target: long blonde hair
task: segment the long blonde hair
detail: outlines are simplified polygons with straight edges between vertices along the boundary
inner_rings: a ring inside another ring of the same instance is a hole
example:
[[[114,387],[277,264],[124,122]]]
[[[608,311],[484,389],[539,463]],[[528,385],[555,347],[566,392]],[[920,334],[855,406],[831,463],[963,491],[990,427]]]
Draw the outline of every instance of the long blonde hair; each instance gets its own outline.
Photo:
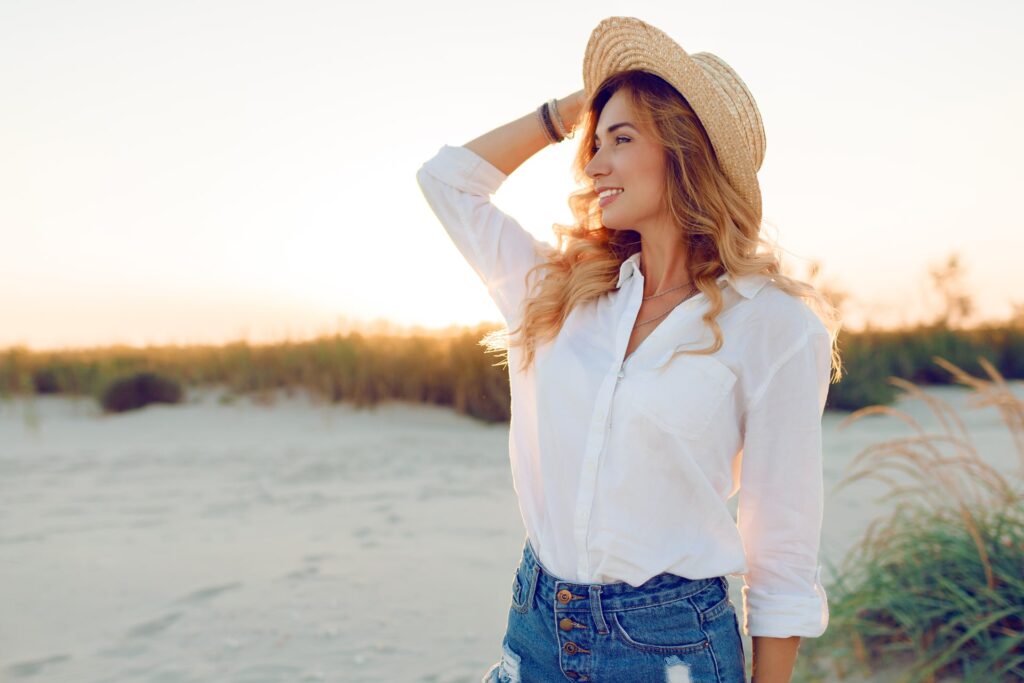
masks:
[[[641,248],[638,231],[608,229],[601,224],[599,198],[584,170],[594,155],[592,143],[601,111],[615,92],[621,89],[630,99],[640,127],[664,149],[667,169],[664,180],[668,214],[672,216],[688,254],[687,267],[691,281],[705,294],[711,305],[701,319],[712,328],[715,342],[705,349],[682,350],[678,353],[713,354],[723,346],[722,331],[716,320],[724,305],[716,279],[727,271],[737,276],[767,274],[778,288],[805,301],[830,333],[834,382],[843,376],[837,343],[841,321],[838,309],[810,284],[781,274],[781,259],[774,246],[760,235],[761,218],[732,187],[718,166],[713,147],[703,126],[683,96],[662,78],[644,71],[622,71],[605,80],[585,107],[577,128],[580,138],[572,167],[576,182],[583,187],[570,195],[568,200],[576,225],[552,225],[559,242],[545,260],[526,273],[527,282],[535,270],[541,273],[526,301],[521,322],[514,330],[503,329],[487,334],[481,342],[490,351],[507,351],[510,344],[525,348],[522,365],[524,370],[534,361],[536,343],[554,339],[574,306],[596,299],[616,286],[622,262]],[[767,252],[757,252],[761,244],[769,248]]]

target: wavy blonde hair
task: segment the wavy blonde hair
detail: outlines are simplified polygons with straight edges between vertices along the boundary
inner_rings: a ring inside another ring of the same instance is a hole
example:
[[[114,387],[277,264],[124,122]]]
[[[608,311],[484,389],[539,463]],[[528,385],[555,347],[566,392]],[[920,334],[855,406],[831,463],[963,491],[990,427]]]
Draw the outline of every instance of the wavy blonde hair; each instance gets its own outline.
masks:
[[[514,330],[503,329],[489,333],[480,342],[491,351],[507,351],[510,344],[525,348],[522,365],[524,370],[534,361],[536,343],[555,339],[572,308],[596,299],[616,286],[621,263],[640,249],[640,234],[633,230],[612,230],[602,226],[598,195],[584,169],[595,154],[592,143],[601,111],[615,92],[622,90],[630,98],[639,128],[658,142],[664,151],[667,170],[664,180],[668,215],[672,216],[688,254],[687,267],[691,280],[711,303],[702,319],[713,331],[715,342],[705,349],[683,350],[677,353],[713,354],[723,346],[723,335],[716,319],[723,309],[723,298],[716,281],[725,271],[737,275],[767,274],[779,289],[804,300],[830,333],[833,382],[842,377],[842,366],[837,344],[841,321],[838,309],[812,285],[781,273],[781,258],[774,245],[760,236],[760,217],[731,185],[718,165],[713,146],[700,120],[682,95],[662,78],[644,71],[622,71],[605,80],[584,107],[577,128],[581,137],[573,164],[574,180],[583,187],[571,194],[568,200],[576,225],[552,225],[559,242],[546,259],[529,270],[526,279],[535,271],[542,272],[525,303],[522,320]],[[769,251],[757,251],[763,244]]]

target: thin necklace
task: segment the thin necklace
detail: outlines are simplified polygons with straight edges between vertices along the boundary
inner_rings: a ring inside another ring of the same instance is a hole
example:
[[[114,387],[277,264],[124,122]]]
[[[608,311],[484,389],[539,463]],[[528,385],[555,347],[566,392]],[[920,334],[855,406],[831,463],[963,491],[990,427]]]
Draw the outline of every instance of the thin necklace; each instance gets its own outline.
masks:
[[[683,284],[676,287],[671,288],[661,293],[642,298],[644,299],[641,300],[645,301],[662,296],[668,293],[682,288],[688,286],[692,286],[692,282],[688,282]],[[643,264],[642,257],[638,260],[639,262],[638,267],[640,270],[641,274],[643,274]]]
[[[646,297],[643,298],[643,301],[645,301],[662,296],[672,291],[680,289],[684,287],[691,286],[691,283],[686,283],[684,284],[664,291],[664,292]]]
[[[648,301],[648,300],[660,297],[670,292],[675,291],[684,287],[690,287],[691,289],[683,299],[674,306],[664,313],[660,315],[642,322],[636,323],[637,327],[656,321],[666,316],[680,304],[689,298],[694,288],[692,282],[671,288],[661,293],[642,298],[642,301]],[[641,263],[638,265],[642,266],[642,258],[640,258]]]
[[[666,316],[674,310],[680,304],[688,299],[692,293],[692,291],[687,293],[687,296],[685,297],[679,302],[674,306],[664,313],[658,316],[642,322],[636,323],[637,327],[648,324]],[[694,289],[691,283],[691,290],[695,290]]]

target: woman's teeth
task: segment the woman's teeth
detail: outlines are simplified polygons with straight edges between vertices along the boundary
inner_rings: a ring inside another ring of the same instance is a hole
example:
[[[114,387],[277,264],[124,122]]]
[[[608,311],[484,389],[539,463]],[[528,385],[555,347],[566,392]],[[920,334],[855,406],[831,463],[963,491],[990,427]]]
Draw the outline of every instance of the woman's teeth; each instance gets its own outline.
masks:
[[[623,191],[621,190],[609,190],[611,191],[602,192],[599,196],[599,206],[603,208],[615,200]]]

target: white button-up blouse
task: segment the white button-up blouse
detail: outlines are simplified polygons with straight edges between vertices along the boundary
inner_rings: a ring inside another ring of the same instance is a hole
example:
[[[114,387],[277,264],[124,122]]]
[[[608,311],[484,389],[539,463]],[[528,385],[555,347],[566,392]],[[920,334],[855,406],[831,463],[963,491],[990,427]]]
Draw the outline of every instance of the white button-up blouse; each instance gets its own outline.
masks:
[[[527,534],[543,565],[562,579],[584,583],[626,582],[636,587],[663,571],[694,579],[742,574],[743,632],[752,636],[819,637],[828,625],[828,608],[818,560],[823,504],[821,421],[831,373],[830,338],[824,325],[802,301],[779,290],[767,276],[718,278],[726,306],[718,318],[725,344],[715,355],[672,354],[677,349],[707,347],[714,337],[701,320],[708,299],[700,292],[672,310],[628,358],[623,358],[642,300],[644,285],[636,253],[622,263],[616,288],[571,312],[556,339],[536,346],[535,364],[520,372],[521,347],[511,347],[508,358],[511,394],[509,449],[512,479]],[[489,200],[508,176],[467,147],[445,145],[417,171],[417,181],[428,203],[463,256],[484,283],[510,329],[518,325],[527,293],[524,275],[554,247],[536,238]],[[725,501],[740,492],[735,521]]]

